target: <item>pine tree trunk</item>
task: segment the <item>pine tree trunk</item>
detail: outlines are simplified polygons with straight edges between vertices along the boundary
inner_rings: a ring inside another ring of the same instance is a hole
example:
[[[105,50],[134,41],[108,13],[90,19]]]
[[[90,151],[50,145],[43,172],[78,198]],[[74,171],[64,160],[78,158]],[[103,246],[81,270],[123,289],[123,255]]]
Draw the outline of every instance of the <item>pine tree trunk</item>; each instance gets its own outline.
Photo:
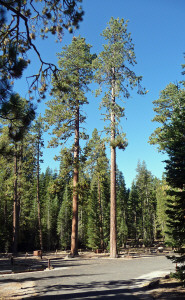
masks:
[[[41,221],[41,217],[40,202],[40,191],[39,187],[40,183],[39,180],[40,182],[40,154],[39,139],[38,137],[37,153],[37,200],[38,216],[38,222],[39,232],[40,248],[42,252],[43,250],[42,233]]]
[[[78,190],[77,184],[78,186],[79,166],[79,104],[77,103],[75,119],[75,135],[74,154],[74,164],[73,183],[73,206],[72,225],[71,244],[71,254],[74,258],[75,255],[78,255],[78,193],[77,188]]]
[[[17,188],[18,186],[18,164],[17,149],[17,145],[15,145],[14,165],[14,194],[13,211],[13,248],[12,250],[14,255],[16,255],[17,254],[18,240],[19,221],[19,209]]]
[[[113,68],[112,93],[112,102],[113,110],[111,113],[111,175],[110,173],[111,179],[110,177],[111,182],[110,209],[110,257],[112,258],[116,258],[117,256],[117,242],[116,221],[116,149],[114,145],[113,146],[115,139],[115,115],[114,111],[115,97],[115,80],[114,76],[115,72],[114,68]]]
[[[113,147],[111,147],[111,188],[110,211],[110,257],[112,258],[116,258],[117,256],[117,241],[116,222],[116,149]]]

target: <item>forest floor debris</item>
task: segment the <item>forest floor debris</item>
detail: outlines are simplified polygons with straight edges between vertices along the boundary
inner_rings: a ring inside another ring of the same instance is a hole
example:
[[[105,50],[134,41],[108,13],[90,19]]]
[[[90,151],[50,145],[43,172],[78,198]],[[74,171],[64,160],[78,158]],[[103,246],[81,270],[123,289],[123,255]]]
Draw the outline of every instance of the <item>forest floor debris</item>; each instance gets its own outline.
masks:
[[[143,298],[141,296],[141,299],[149,299],[167,300],[184,300],[185,298],[185,288],[179,280],[174,278],[168,278],[164,277],[166,278],[161,278],[156,280],[152,280],[149,284],[146,285],[142,291]],[[137,297],[140,297],[139,292],[135,294],[139,296]]]

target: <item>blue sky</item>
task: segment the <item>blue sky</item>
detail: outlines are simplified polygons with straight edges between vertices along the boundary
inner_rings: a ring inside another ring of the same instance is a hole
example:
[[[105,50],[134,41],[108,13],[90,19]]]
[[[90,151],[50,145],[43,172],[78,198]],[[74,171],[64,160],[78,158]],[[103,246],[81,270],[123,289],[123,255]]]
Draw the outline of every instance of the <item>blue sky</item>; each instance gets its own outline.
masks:
[[[85,13],[83,22],[80,25],[80,29],[73,34],[85,37],[87,42],[92,45],[92,53],[99,53],[102,49],[103,38],[99,35],[105,28],[111,17],[129,19],[128,30],[130,33],[134,44],[137,63],[134,69],[137,75],[143,75],[143,85],[149,91],[147,95],[143,96],[137,95],[136,91],[132,91],[130,99],[125,100],[125,114],[126,118],[122,120],[121,124],[128,140],[128,146],[125,151],[117,150],[117,162],[119,170],[123,172],[127,187],[130,187],[132,182],[135,177],[138,160],[146,162],[148,170],[154,175],[161,179],[165,164],[161,161],[165,160],[165,155],[159,154],[154,146],[147,143],[150,135],[158,125],[151,122],[154,115],[152,101],[159,98],[159,93],[171,82],[176,83],[177,81],[185,79],[181,74],[182,70],[181,66],[184,62],[185,42],[185,0],[83,0],[83,6]],[[57,64],[56,53],[61,51],[62,46],[71,42],[72,36],[66,32],[64,37],[62,43],[55,43],[53,37],[50,36],[47,40],[38,42],[38,47],[44,59]],[[88,98],[89,104],[85,109],[87,116],[86,126],[87,132],[90,136],[94,128],[101,130],[104,125],[98,108],[100,100],[89,93]],[[44,163],[41,170],[45,170],[47,166],[53,168],[58,168],[58,162],[53,161],[53,156],[58,153],[60,149],[47,149],[47,142],[48,136],[45,135]],[[38,59],[30,52],[32,64],[26,71],[24,75],[30,74],[36,70],[38,66]],[[24,97],[26,92],[26,88],[22,78],[15,86],[18,93]],[[44,114],[45,104],[43,103],[38,105],[38,113]]]

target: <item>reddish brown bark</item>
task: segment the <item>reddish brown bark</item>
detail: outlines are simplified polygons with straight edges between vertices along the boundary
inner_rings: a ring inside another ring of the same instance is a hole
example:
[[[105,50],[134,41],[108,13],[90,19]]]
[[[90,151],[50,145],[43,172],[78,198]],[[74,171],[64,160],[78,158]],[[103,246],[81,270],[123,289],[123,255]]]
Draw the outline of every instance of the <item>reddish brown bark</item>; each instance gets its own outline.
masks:
[[[111,180],[110,203],[110,257],[112,258],[116,258],[117,256],[117,244],[116,215],[116,148],[114,144],[115,138],[115,115],[114,111],[115,99],[115,80],[114,76],[115,72],[114,68],[113,68],[112,93],[112,106],[113,108],[111,114],[111,172],[110,177],[111,175],[110,182]]]
[[[78,255],[78,189],[77,191],[78,187],[79,167],[79,106],[77,102],[77,105],[75,119],[75,135],[74,154],[74,163],[73,182],[73,206],[72,225],[71,244],[71,254],[74,258],[75,255]]]

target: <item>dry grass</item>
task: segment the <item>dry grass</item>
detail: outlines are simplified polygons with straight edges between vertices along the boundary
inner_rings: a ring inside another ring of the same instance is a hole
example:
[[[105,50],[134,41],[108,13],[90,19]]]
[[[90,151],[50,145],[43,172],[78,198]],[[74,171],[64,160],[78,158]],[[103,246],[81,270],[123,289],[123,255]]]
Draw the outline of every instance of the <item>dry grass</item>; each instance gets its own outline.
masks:
[[[174,278],[163,278],[159,280],[151,282],[146,289],[146,294],[150,295],[152,297],[150,298],[156,299],[165,300],[163,299],[172,300],[185,300],[185,289],[180,281]]]

